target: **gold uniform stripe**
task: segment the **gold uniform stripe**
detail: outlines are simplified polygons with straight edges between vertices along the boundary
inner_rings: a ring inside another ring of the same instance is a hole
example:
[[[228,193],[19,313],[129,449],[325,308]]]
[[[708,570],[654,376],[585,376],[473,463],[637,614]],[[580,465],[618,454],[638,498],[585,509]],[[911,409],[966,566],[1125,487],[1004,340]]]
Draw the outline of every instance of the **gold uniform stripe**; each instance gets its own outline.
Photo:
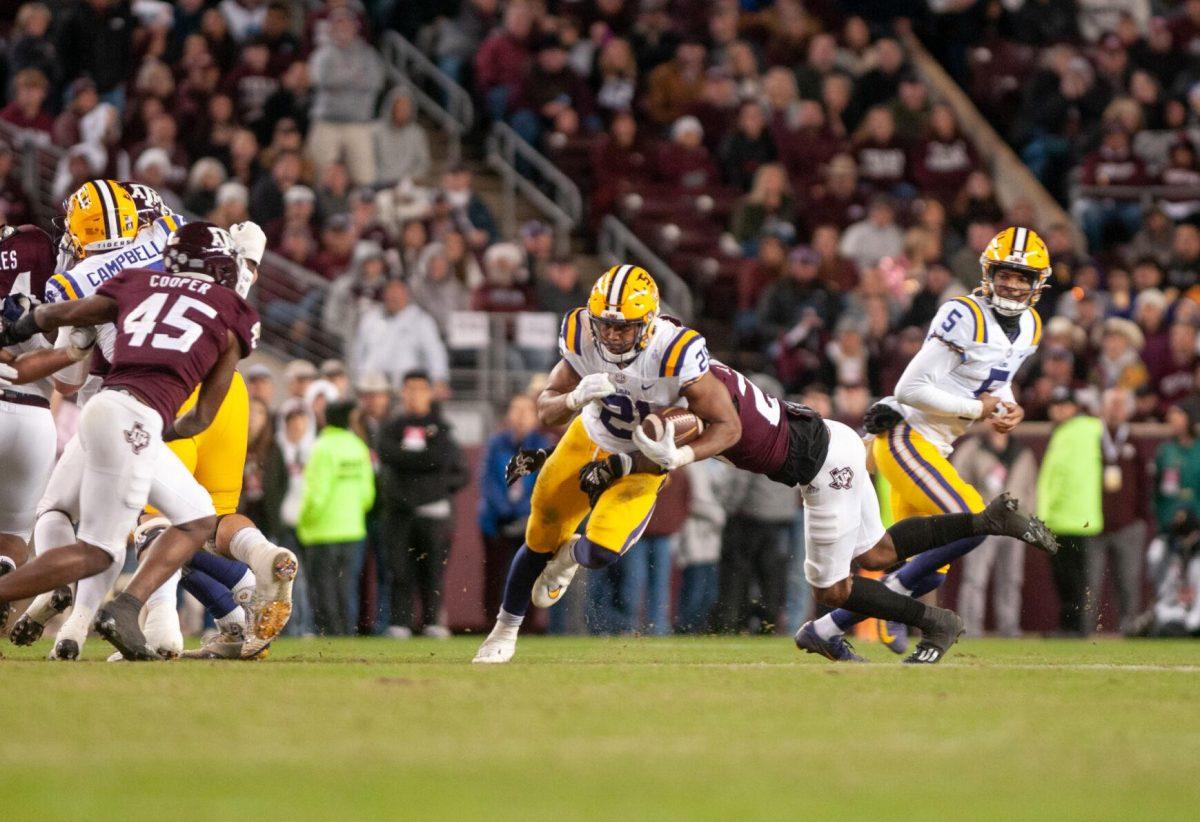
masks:
[[[575,345],[575,341],[578,331],[578,325],[580,321],[580,315],[583,309],[574,309],[568,316],[565,337],[565,342],[568,349],[573,353],[580,354]]]
[[[1042,335],[1043,327],[1042,320],[1038,312],[1034,308],[1029,308],[1034,321],[1034,330],[1032,342],[1032,346],[1037,346],[1040,342]]]
[[[677,375],[680,355],[689,342],[699,336],[697,331],[689,329],[679,337],[668,351],[666,363],[666,376],[673,377]]]
[[[56,283],[72,300],[77,300],[81,298],[79,292],[69,280],[61,274],[55,274],[50,278],[52,282]]]
[[[959,297],[955,301],[965,305],[969,308],[974,318],[975,323],[974,334],[974,342],[979,343],[984,342],[986,329],[984,323],[984,318],[980,307],[972,300],[965,297]]]

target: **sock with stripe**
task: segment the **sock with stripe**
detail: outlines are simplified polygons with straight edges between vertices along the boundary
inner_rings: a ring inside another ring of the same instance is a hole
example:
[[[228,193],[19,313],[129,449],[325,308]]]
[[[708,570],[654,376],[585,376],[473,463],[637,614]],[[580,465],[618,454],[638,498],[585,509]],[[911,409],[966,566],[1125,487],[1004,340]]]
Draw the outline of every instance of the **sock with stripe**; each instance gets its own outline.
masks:
[[[206,551],[200,551],[195,554],[189,563],[190,567],[203,573],[231,590],[238,586],[248,571],[248,566],[242,562]]]

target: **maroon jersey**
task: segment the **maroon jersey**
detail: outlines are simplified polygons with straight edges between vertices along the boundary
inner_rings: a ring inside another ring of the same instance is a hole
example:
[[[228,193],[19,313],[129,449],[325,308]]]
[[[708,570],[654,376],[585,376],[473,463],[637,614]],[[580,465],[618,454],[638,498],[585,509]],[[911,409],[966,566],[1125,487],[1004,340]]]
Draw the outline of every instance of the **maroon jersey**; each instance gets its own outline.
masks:
[[[769,396],[742,374],[715,360],[710,364],[710,371],[727,389],[738,413],[742,429],[740,440],[718,456],[738,468],[760,474],[788,485],[804,485],[809,483],[823,464],[828,449],[829,432],[819,414],[808,407]]]
[[[174,419],[179,408],[210,371],[227,346],[227,331],[233,330],[244,358],[256,345],[259,332],[258,313],[229,288],[193,277],[174,275],[148,269],[126,269],[97,289],[96,294],[115,299],[119,307],[112,365],[102,384],[103,388],[126,388],[141,398],[163,417],[164,431]]]
[[[40,300],[45,292],[48,281],[54,273],[55,261],[54,248],[49,236],[43,230],[31,225],[23,225],[14,229],[5,228],[0,231],[0,296],[18,293],[31,295]]]

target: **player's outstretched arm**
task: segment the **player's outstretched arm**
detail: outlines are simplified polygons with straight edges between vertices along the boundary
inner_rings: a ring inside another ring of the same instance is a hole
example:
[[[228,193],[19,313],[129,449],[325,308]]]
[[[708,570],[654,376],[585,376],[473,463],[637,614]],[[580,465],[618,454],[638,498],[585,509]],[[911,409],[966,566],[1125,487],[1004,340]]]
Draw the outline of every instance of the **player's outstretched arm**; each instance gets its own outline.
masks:
[[[740,419],[728,391],[712,373],[707,372],[682,390],[681,394],[688,400],[688,409],[705,422],[704,431],[691,445],[695,462],[720,454],[737,443],[741,437],[742,429]]]
[[[197,400],[194,406],[174,421],[172,435],[163,439],[183,439],[195,436],[209,427],[214,419],[231,385],[237,364],[242,356],[242,350],[238,339],[232,330],[227,330],[227,346],[201,384]]]
[[[10,323],[5,322],[0,330],[0,347],[22,342],[36,335],[65,326],[87,327],[114,321],[118,318],[117,302],[111,298],[99,295],[93,295],[80,300],[42,304],[27,312],[14,322]]]

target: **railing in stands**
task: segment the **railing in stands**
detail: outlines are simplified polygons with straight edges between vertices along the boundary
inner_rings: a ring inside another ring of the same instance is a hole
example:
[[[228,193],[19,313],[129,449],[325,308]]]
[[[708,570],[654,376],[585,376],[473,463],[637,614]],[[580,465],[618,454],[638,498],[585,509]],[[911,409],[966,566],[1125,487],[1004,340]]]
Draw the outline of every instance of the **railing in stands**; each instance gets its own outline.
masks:
[[[570,246],[570,235],[583,217],[583,202],[581,193],[575,183],[549,160],[504,122],[494,122],[487,140],[487,164],[501,175],[503,183],[505,233],[512,235],[516,234],[516,193],[520,193],[555,226],[556,245],[559,253],[568,253]]]
[[[1098,200],[1106,199],[1130,201],[1139,201],[1147,205],[1161,200],[1177,202],[1200,200],[1200,186],[1189,185],[1095,185],[1073,184],[1072,189],[1071,200],[1087,199]]]
[[[634,261],[651,271],[659,285],[662,298],[670,313],[689,323],[694,319],[696,308],[693,293],[681,276],[676,272],[615,216],[609,215],[602,220],[598,242],[598,252],[603,261],[608,265]]]
[[[9,123],[0,121],[0,133],[13,149],[15,159],[14,169],[26,193],[30,198],[33,215],[33,222],[47,231],[51,231],[51,220],[59,214],[61,204],[54,200],[52,189],[59,162],[66,153],[49,141],[49,136],[41,132],[18,128]]]
[[[449,136],[448,159],[452,164],[460,160],[462,138],[474,126],[474,105],[469,93],[445,73],[414,45],[398,33],[393,31],[384,33],[379,44],[392,82],[405,85],[409,89],[419,110],[436,123]],[[431,96],[430,90],[440,95],[443,103]]]

